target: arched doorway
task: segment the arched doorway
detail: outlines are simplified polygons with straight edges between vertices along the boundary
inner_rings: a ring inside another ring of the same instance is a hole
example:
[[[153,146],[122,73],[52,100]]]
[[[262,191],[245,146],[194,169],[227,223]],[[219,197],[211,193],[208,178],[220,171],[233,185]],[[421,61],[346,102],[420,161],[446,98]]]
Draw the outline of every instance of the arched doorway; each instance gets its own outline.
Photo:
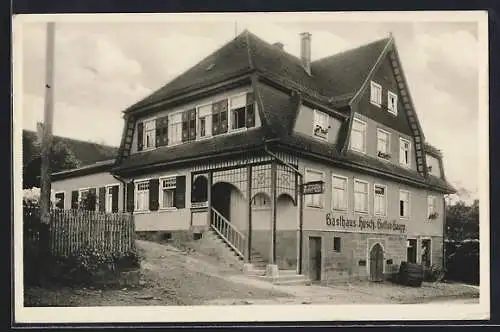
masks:
[[[248,201],[237,187],[227,182],[218,182],[212,186],[212,207],[228,220],[231,224],[241,231],[245,231],[247,224],[247,213]]]
[[[380,243],[376,243],[370,250],[370,280],[376,282],[383,281],[383,268],[384,258],[383,249]]]
[[[213,185],[212,192],[212,204],[213,208],[223,215],[226,219],[230,220],[231,204],[231,192],[233,188],[231,184],[224,182],[220,182]]]

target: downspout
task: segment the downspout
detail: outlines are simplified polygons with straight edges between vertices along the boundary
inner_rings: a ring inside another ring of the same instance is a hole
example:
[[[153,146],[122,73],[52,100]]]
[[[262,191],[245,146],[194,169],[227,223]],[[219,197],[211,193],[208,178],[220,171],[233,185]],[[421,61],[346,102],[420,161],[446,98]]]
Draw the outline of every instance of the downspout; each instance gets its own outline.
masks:
[[[266,153],[282,164],[293,170],[295,174],[299,175],[299,188],[296,188],[296,190],[299,190],[299,194],[297,196],[297,204],[300,198],[299,222],[299,238],[298,263],[297,261],[298,267],[298,274],[302,274],[302,268],[303,234],[303,196],[300,192],[301,185],[303,182],[303,174],[299,170],[299,169],[287,162],[278,157],[278,156],[269,150],[267,144],[274,140],[264,140],[264,149]]]
[[[444,194],[443,196],[443,226],[442,245],[442,262],[443,272],[447,273],[446,272],[447,263],[446,265],[447,260],[446,255],[446,241],[445,243],[446,235],[446,225],[447,227],[446,220],[446,208],[447,210],[446,198]]]

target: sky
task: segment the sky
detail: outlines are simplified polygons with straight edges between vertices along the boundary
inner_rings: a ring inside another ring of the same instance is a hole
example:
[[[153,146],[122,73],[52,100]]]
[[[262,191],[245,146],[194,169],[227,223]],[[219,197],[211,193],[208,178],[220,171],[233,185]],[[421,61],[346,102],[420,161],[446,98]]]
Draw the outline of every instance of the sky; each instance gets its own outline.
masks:
[[[417,113],[427,141],[443,151],[446,176],[467,200],[478,196],[478,178],[470,174],[478,174],[478,102],[479,98],[478,71],[478,27],[476,22],[456,21],[396,21],[338,20],[322,17],[316,20],[283,20],[253,16],[249,19],[238,16],[232,19],[226,15],[223,19],[201,20],[165,20],[126,22],[121,21],[75,22],[68,20],[56,23],[54,120],[53,131],[57,135],[118,146],[123,128],[122,110],[145,97],[208,55],[246,29],[270,43],[282,42],[286,51],[299,57],[300,52],[300,33],[306,31],[312,34],[312,60],[317,59],[385,37],[393,33]],[[24,22],[22,28],[22,125],[24,129],[35,130],[37,122],[42,122],[44,105],[46,23]]]

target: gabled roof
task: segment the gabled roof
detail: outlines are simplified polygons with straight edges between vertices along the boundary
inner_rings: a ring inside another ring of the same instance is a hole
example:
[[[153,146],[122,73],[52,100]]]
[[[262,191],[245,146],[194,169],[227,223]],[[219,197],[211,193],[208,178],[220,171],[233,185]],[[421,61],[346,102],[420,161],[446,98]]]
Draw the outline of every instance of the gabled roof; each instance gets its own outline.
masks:
[[[333,107],[347,103],[360,87],[390,38],[385,38],[363,46],[312,62],[310,75],[305,71],[299,58],[261,39],[247,30],[239,35],[186,71],[150,95],[128,108],[125,112],[139,111],[140,109],[194,90],[209,86],[249,72],[256,71],[290,86],[303,93],[320,99],[326,104]]]
[[[118,147],[115,147],[91,142],[58,136],[53,136],[52,140],[54,145],[55,144],[61,143],[67,146],[82,166],[93,164],[102,161],[115,158],[118,152]],[[35,131],[23,130],[23,138],[36,142],[37,138],[37,134]],[[38,155],[33,157],[33,159],[40,157]]]

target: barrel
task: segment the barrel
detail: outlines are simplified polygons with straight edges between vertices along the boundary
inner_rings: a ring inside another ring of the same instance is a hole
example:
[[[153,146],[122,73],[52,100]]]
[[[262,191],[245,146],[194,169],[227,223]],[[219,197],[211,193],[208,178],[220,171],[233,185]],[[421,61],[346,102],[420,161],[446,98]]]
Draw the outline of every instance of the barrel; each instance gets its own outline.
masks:
[[[423,276],[423,268],[421,264],[412,263],[406,262],[401,262],[400,266],[399,275],[399,279],[401,284],[409,286],[418,287],[422,286]]]

